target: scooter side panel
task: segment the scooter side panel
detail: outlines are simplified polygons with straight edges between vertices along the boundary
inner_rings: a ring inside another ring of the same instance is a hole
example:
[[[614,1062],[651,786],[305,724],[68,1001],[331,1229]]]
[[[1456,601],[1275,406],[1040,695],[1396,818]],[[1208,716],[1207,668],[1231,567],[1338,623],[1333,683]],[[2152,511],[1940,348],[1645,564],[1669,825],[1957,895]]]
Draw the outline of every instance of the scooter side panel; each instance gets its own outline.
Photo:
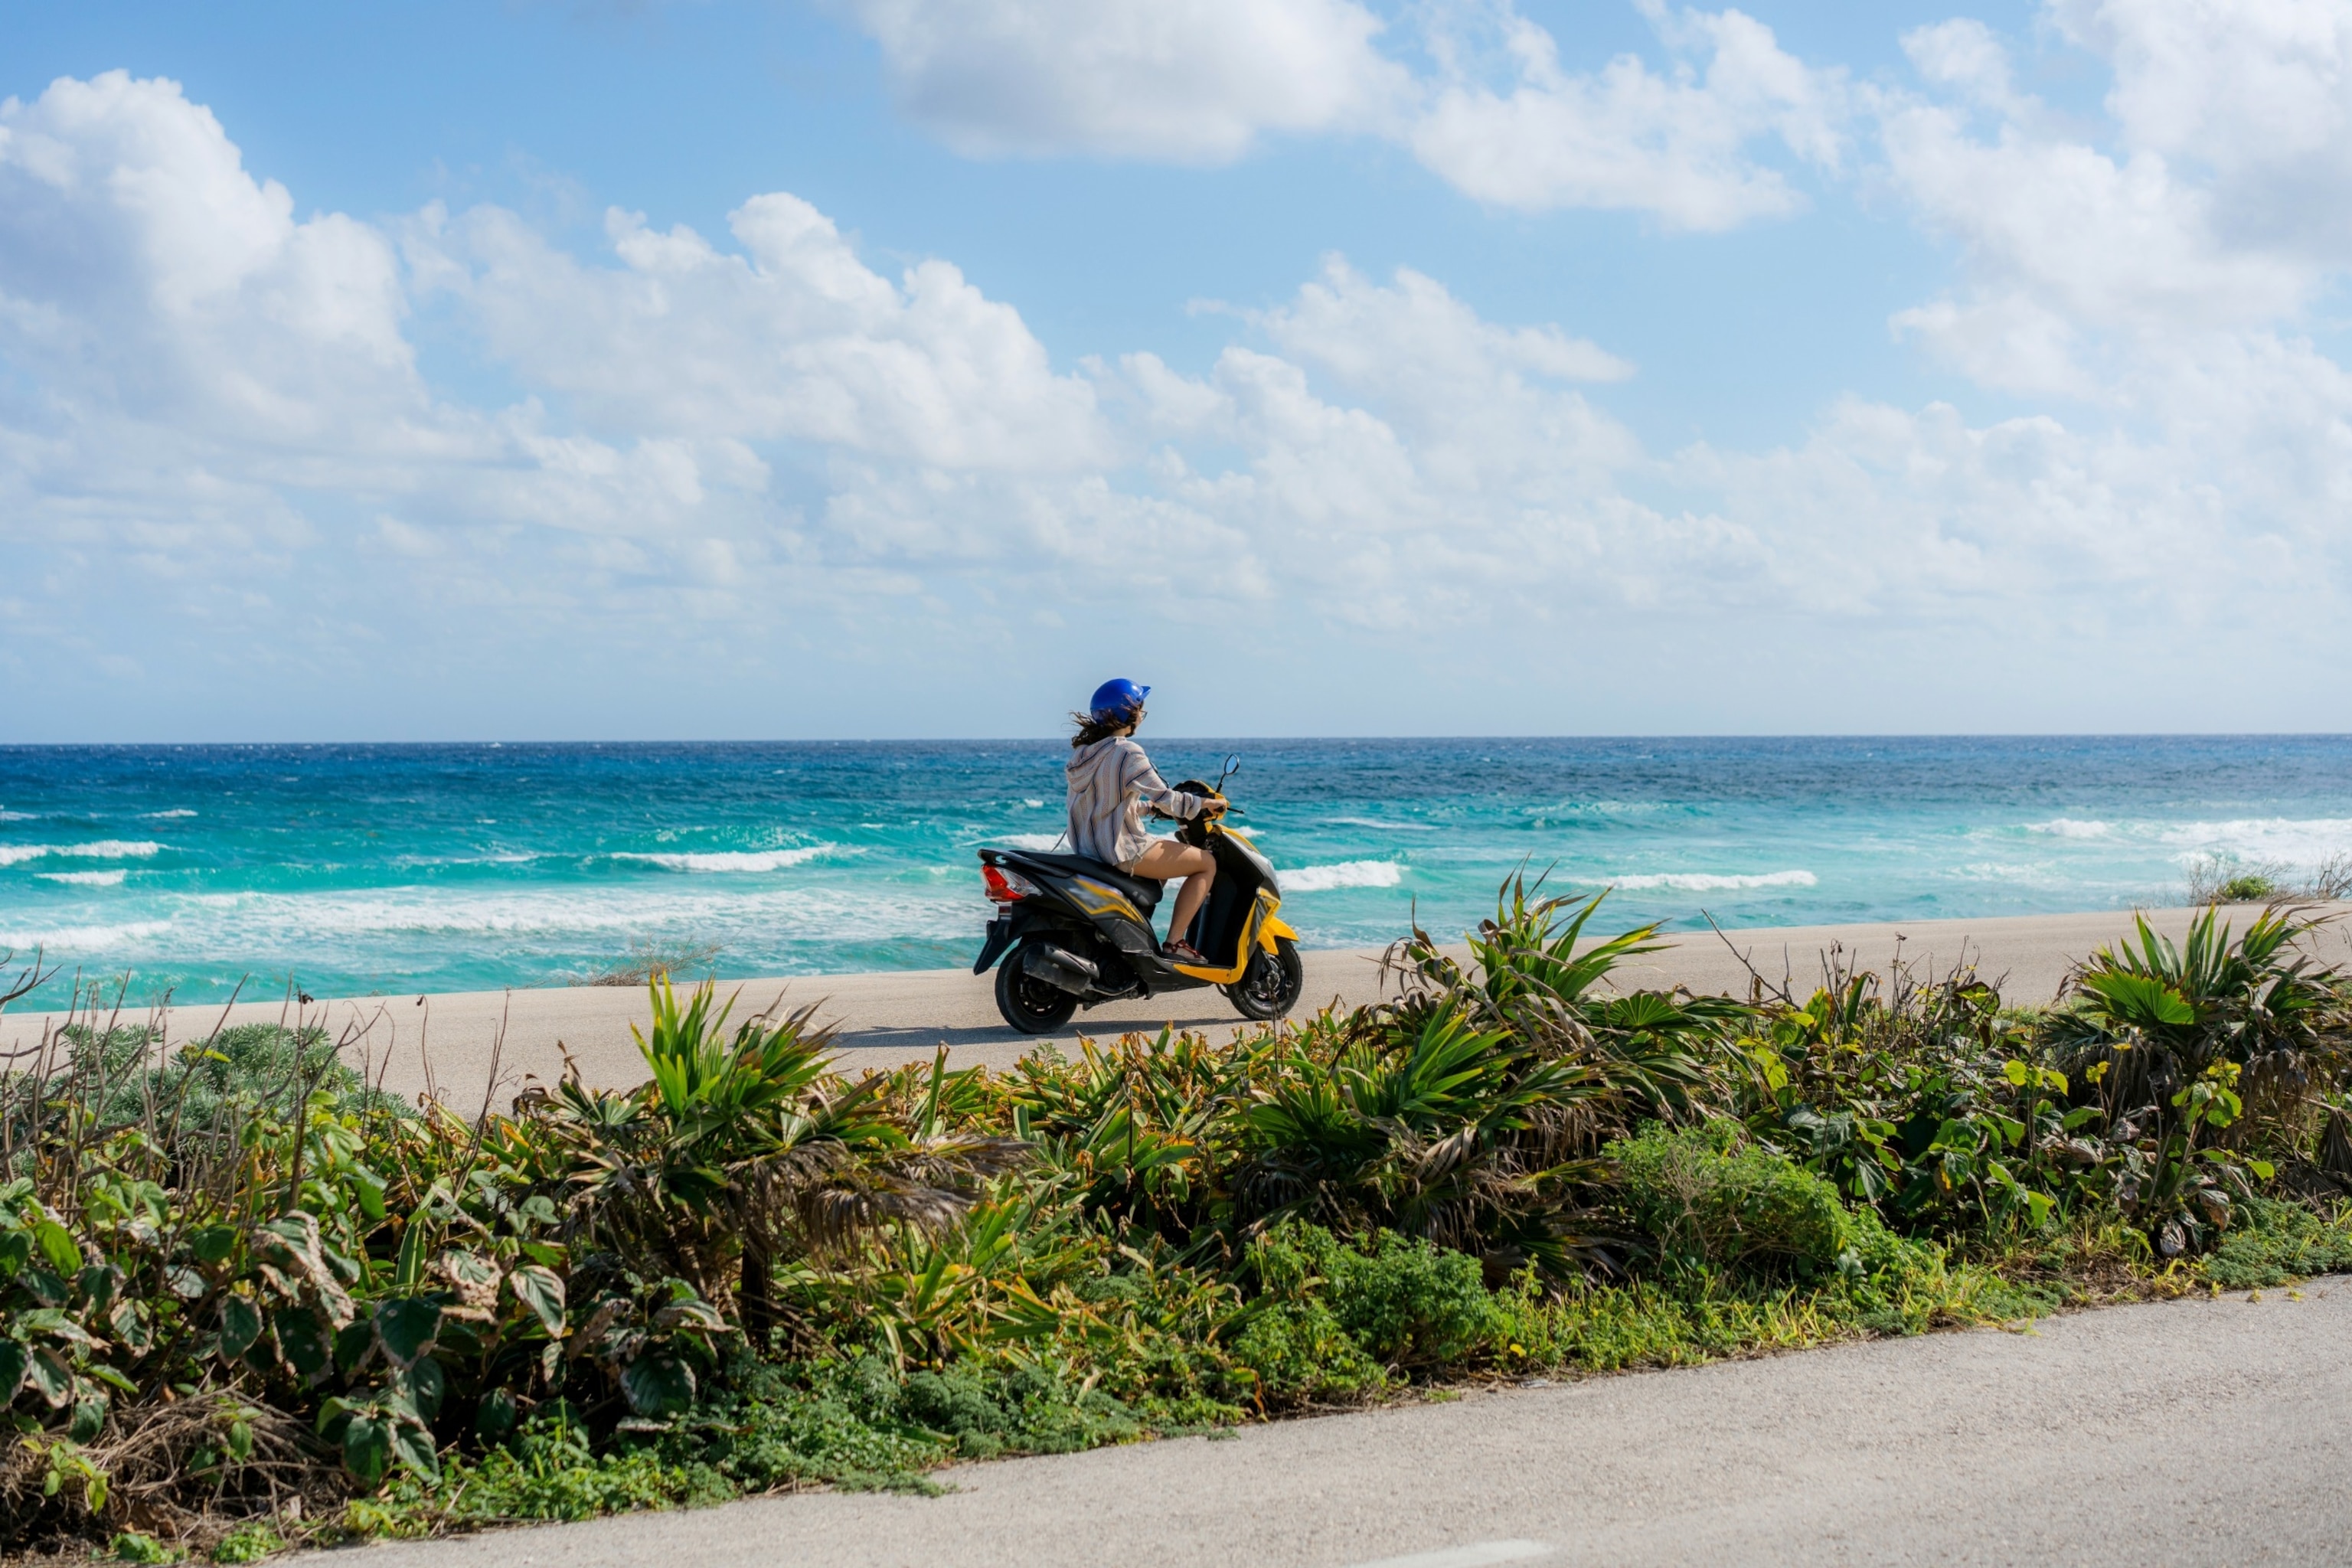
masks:
[[[1123,893],[1090,878],[1074,877],[1064,884],[1065,896],[1090,916],[1114,915],[1145,924],[1145,917]]]
[[[1239,980],[1246,971],[1256,942],[1256,932],[1265,917],[1265,906],[1262,900],[1255,903],[1236,945],[1236,963],[1230,967],[1219,968],[1202,966],[1175,965],[1177,972],[1213,984],[1226,984]]]

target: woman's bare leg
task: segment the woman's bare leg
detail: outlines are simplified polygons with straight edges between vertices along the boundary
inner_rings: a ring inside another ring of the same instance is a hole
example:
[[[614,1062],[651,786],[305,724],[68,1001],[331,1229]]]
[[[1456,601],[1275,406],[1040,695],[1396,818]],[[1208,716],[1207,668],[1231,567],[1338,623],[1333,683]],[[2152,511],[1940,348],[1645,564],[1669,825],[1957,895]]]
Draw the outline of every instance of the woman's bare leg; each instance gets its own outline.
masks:
[[[1169,930],[1169,941],[1180,940],[1188,930],[1194,917],[1205,900],[1214,879],[1214,868],[1213,865],[1185,879],[1176,900]]]
[[[1215,875],[1215,858],[1205,849],[1167,842],[1155,843],[1138,859],[1132,874],[1163,881],[1181,876],[1184,879],[1172,911],[1168,941],[1180,940],[1210,892]]]

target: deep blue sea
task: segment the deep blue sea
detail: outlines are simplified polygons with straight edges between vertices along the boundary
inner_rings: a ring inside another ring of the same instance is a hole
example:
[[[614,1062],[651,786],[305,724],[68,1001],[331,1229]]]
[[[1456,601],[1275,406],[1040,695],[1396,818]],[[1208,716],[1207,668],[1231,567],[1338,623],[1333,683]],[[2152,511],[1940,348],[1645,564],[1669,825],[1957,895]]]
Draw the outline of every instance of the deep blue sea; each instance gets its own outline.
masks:
[[[968,963],[988,914],[972,851],[987,843],[1050,847],[1062,826],[1062,743],[1010,742],[0,748],[0,948],[35,949],[88,976],[131,974],[133,1001],[168,990],[184,1001],[276,993],[291,980],[318,995],[489,988],[583,978],[645,944],[717,944],[722,975],[824,973]],[[2352,848],[2352,737],[1184,741],[1143,737],[1166,777],[1212,776],[1228,749],[1244,757],[1231,792],[1283,875],[1286,915],[1314,945],[1379,945],[1402,933],[1414,907],[1430,929],[1458,932],[1489,909],[1498,880],[1525,862],[1565,890],[1612,888],[1615,917],[1748,925],[2119,908],[2180,897],[2188,861],[2203,854],[2302,869]]]

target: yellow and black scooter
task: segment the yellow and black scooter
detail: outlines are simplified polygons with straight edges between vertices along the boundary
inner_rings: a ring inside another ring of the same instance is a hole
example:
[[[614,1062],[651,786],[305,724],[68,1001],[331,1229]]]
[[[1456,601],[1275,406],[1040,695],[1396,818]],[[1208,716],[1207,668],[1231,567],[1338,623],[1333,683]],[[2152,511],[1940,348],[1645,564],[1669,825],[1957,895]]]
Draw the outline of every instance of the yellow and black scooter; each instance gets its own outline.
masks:
[[[994,848],[979,850],[987,898],[999,908],[972,973],[983,973],[1001,960],[994,989],[999,1010],[1010,1026],[1027,1034],[1046,1034],[1066,1026],[1080,1006],[1209,985],[1218,985],[1244,1017],[1281,1018],[1296,1005],[1304,984],[1296,931],[1279,918],[1280,891],[1274,867],[1248,839],[1207,814],[1180,826],[1177,840],[1212,851],[1218,869],[1210,895],[1186,936],[1207,961],[1203,965],[1176,965],[1163,955],[1150,923],[1163,884],[1125,875],[1108,864],[1081,856]],[[1223,787],[1239,767],[1239,755],[1230,756],[1215,787],[1190,779],[1174,788],[1223,802]]]

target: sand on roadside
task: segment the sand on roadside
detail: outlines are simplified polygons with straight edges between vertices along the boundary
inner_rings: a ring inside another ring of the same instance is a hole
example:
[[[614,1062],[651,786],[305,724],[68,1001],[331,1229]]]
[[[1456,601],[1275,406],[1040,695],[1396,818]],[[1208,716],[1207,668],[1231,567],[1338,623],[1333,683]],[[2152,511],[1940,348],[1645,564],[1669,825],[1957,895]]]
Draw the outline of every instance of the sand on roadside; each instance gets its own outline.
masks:
[[[647,994],[639,988],[569,987],[245,1004],[173,1006],[159,1014],[167,1046],[201,1038],[221,1026],[275,1021],[322,1026],[368,1077],[406,1098],[429,1091],[468,1115],[486,1106],[501,1108],[530,1078],[552,1082],[572,1063],[590,1084],[626,1088],[646,1076],[630,1029],[649,1022]],[[1805,995],[1821,978],[1824,955],[1835,952],[1855,967],[1883,969],[1897,955],[1930,973],[1969,963],[2017,1003],[2050,1001],[2076,961],[2132,931],[2130,910],[2074,914],[1671,933],[1662,950],[1630,961],[1616,972],[1619,989],[1684,987],[1696,994],[1748,994],[1749,968]],[[735,1015],[816,1005],[819,1018],[835,1028],[845,1068],[891,1068],[948,1047],[950,1065],[1008,1068],[1042,1043],[1005,1028],[994,1010],[991,977],[959,969],[721,981],[721,994],[737,995]],[[1169,1025],[1216,1033],[1243,1025],[1219,991],[1205,989],[1084,1011],[1056,1039],[1066,1048],[1082,1034],[1101,1038]],[[1383,995],[1379,950],[1307,952],[1303,1008],[1375,1002]],[[58,1014],[0,1014],[0,1054],[33,1048],[65,1018]],[[2313,939],[2324,961],[2352,960],[2346,927],[2329,926]],[[2196,911],[2147,911],[2158,931],[2179,942]],[[2239,905],[2224,913],[2240,929],[2260,910]],[[159,1019],[157,1012],[126,1009],[120,1023]]]

